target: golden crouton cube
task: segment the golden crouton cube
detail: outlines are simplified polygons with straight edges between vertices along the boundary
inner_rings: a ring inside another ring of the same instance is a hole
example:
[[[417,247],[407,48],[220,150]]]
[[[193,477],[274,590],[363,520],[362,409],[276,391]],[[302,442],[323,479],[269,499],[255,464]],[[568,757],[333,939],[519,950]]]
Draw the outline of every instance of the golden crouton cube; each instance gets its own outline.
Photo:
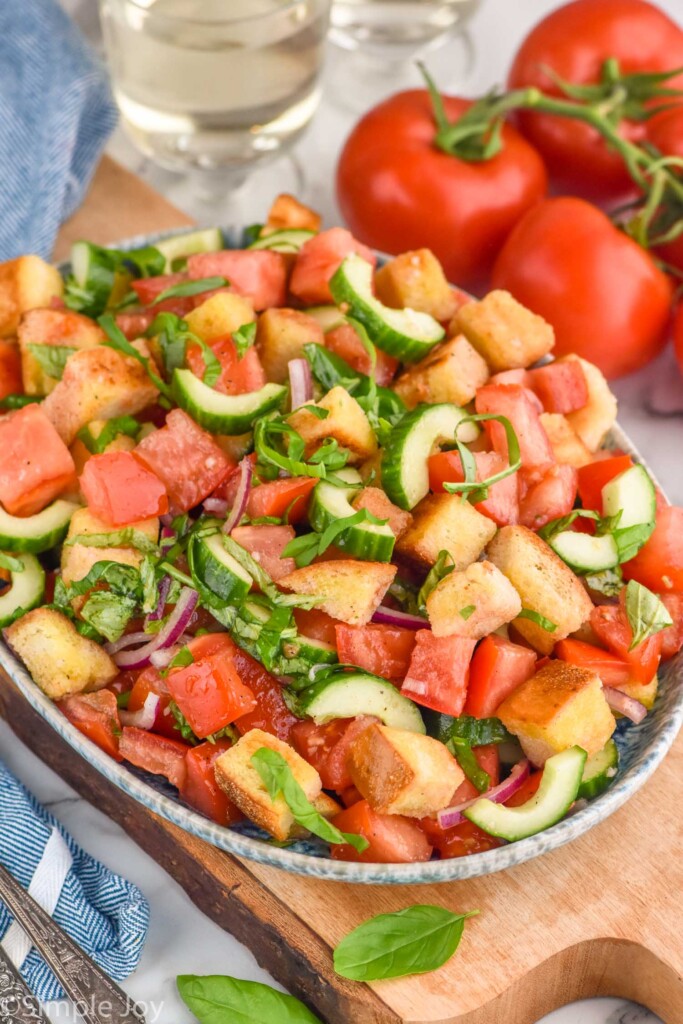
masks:
[[[304,356],[304,346],[311,343],[324,345],[324,336],[322,328],[314,318],[302,312],[291,309],[271,308],[266,310],[259,316],[256,340],[256,347],[268,380],[277,383],[285,383],[288,379],[288,361]]]
[[[340,559],[318,563],[299,569],[279,579],[278,586],[294,593],[315,595],[322,599],[316,607],[333,617],[352,625],[363,625],[370,621],[396,574],[396,566],[384,563]]]
[[[329,820],[333,818],[343,810],[342,806],[335,800],[325,792],[323,790],[312,802],[317,812]]]
[[[375,273],[375,288],[378,299],[387,306],[400,309],[408,308],[429,314],[437,320],[443,322],[450,320],[457,308],[458,304],[440,263],[431,250],[425,248],[404,253],[392,259]]]
[[[492,372],[529,366],[551,351],[555,341],[553,328],[541,317],[530,311],[505,291],[496,290],[489,293],[480,301],[473,301],[462,306],[457,312],[457,321],[460,329],[479,353],[484,357]]]
[[[269,211],[266,224],[268,228],[276,230],[291,229],[301,229],[316,232],[320,230],[322,220],[320,215],[288,193],[282,193],[276,197]]]
[[[592,454],[585,444],[576,432],[565,415],[557,413],[543,413],[539,417],[549,439],[556,460],[560,463],[566,463],[578,469],[592,461]]]
[[[377,518],[387,520],[389,526],[396,538],[401,537],[410,526],[412,522],[412,515],[393,504],[380,487],[369,486],[362,489],[354,499],[352,505],[355,510],[366,509]]]
[[[250,299],[230,292],[217,292],[184,316],[190,330],[202,340],[208,343],[232,334],[242,326],[253,321],[255,317],[253,305]]]
[[[478,389],[486,383],[489,377],[488,367],[484,359],[464,336],[460,334],[434,348],[427,357],[404,372],[396,381],[393,387],[410,410],[422,403],[453,403],[457,405],[464,405],[472,401]]]
[[[31,309],[49,306],[53,298],[62,296],[63,290],[63,282],[58,270],[35,255],[25,255],[0,264],[0,338],[15,335],[22,314]]]
[[[509,580],[490,561],[473,562],[463,571],[454,571],[442,579],[427,598],[426,607],[433,634],[438,637],[452,635],[480,639],[518,616],[522,608],[521,599]]]
[[[554,659],[528,680],[515,689],[499,706],[496,713],[508,730],[518,737],[527,756],[535,765],[540,766],[550,757],[575,745],[580,746],[590,755],[602,750],[616,728],[614,717],[605,698],[600,678],[595,672]]]
[[[538,535],[523,525],[504,526],[487,547],[487,556],[510,581],[520,596],[523,608],[543,617],[556,627],[550,632],[537,622],[527,618],[514,619],[515,628],[536,650],[548,655],[556,642],[579,629],[590,616],[593,605],[581,581]]]
[[[276,737],[259,729],[253,729],[244,734],[236,743],[217,758],[214,765],[216,781],[220,787],[245,816],[280,841],[284,841],[296,835],[301,835],[304,831],[296,822],[289,807],[281,794],[272,800],[257,770],[251,762],[252,755],[264,747],[279,753],[285,760],[309,801],[313,802],[320,796],[322,787],[319,773],[289,745]]]
[[[60,346],[78,349],[89,349],[101,344],[105,337],[101,328],[89,318],[67,310],[41,309],[34,309],[24,313],[18,327],[18,339],[21,353],[23,382],[26,393],[33,395],[46,395],[57,385],[57,379],[47,374],[43,369],[31,348],[32,345]]]
[[[65,585],[83,579],[98,561],[112,561],[135,567],[140,565],[144,557],[142,552],[129,546],[94,547],[81,542],[73,544],[65,543],[62,548],[61,561],[62,578]],[[91,513],[89,509],[83,508],[75,512],[70,523],[66,541],[82,535],[97,534],[109,534],[113,532],[110,526]],[[130,524],[134,530],[145,535],[153,543],[157,542],[159,534],[159,519],[155,517]],[[76,598],[75,605],[83,604],[83,599]]]
[[[43,403],[43,409],[66,444],[71,444],[79,430],[92,420],[106,419],[135,414],[154,402],[158,394],[143,366],[135,359],[105,346],[78,351],[68,361],[62,378]],[[149,351],[143,341],[132,343],[143,355],[148,356]]]
[[[57,701],[69,695],[101,689],[118,675],[119,669],[104,649],[97,643],[82,636],[68,618],[56,610],[48,608],[38,608],[24,615],[4,630],[4,636],[11,648],[23,662],[36,683],[50,699]]]
[[[373,809],[381,813],[424,817],[448,806],[464,775],[456,760],[441,742],[428,736],[380,725],[375,723],[360,734],[350,747],[348,764],[354,784]]]
[[[496,526],[493,521],[479,512],[468,502],[462,500],[460,496],[448,494],[431,494],[424,498],[413,510],[413,522],[397,543],[397,552],[404,558],[423,567],[431,567],[437,560],[440,551],[446,550],[453,559],[456,570],[464,569],[478,558],[496,532]]]
[[[364,461],[374,455],[378,448],[375,435],[364,411],[355,399],[340,386],[334,386],[315,406],[328,411],[328,415],[321,419],[307,409],[301,409],[294,412],[288,417],[288,423],[302,436],[306,443],[306,454],[308,458],[327,438],[332,438],[351,453],[348,463],[353,464]]]
[[[574,360],[579,361],[584,372],[588,391],[588,402],[583,408],[567,414],[567,420],[573,429],[591,452],[597,451],[601,446],[607,434],[616,421],[617,413],[617,401],[601,371],[593,363],[572,354],[564,357],[560,361]]]

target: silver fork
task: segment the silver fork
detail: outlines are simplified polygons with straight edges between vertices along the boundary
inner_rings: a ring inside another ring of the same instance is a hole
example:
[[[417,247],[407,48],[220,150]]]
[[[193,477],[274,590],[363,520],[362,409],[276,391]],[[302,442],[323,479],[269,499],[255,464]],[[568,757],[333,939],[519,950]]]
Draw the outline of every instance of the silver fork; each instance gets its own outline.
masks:
[[[118,986],[80,948],[24,889],[4,867],[0,864],[0,898],[37,949],[60,982],[86,1024],[146,1024],[143,1013]],[[35,1024],[48,1023],[38,1007],[39,1016],[5,1017],[0,1013],[0,1022],[17,1020],[18,1024],[31,1021]],[[6,956],[1,965],[3,972],[7,967],[7,977],[13,976],[16,985],[17,974],[11,964],[8,969]]]
[[[50,1024],[41,1009],[39,1002],[31,992],[10,960],[2,946],[0,944],[0,1023],[5,1024]]]

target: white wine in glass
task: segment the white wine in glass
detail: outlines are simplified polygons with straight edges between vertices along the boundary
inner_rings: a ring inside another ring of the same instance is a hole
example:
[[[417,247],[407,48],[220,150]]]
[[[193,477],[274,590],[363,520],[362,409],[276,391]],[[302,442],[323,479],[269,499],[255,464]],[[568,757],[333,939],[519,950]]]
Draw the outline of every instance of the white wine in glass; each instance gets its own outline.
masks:
[[[334,0],[332,11],[332,25],[331,36],[334,42],[347,49],[365,48],[419,53],[435,44],[447,34],[460,31],[479,5],[480,0]]]

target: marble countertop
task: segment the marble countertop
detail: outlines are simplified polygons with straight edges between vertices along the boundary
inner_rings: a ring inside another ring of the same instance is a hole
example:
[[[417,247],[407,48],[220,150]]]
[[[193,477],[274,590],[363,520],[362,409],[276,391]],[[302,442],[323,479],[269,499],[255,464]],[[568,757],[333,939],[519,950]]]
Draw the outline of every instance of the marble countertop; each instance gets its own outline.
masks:
[[[140,968],[123,986],[146,1007],[148,1024],[191,1024],[192,1018],[175,993],[175,976],[180,973],[226,973],[259,981],[271,981],[248,950],[198,912],[181,889],[115,824],[79,797],[20,743],[4,723],[0,722],[0,749],[4,761],[90,852],[138,884],[151,903],[151,928]],[[641,374],[617,383],[621,422],[654,470],[673,501],[683,505],[683,480],[678,445],[683,441],[683,383],[669,352]],[[547,11],[559,5],[558,0],[484,0],[471,25],[476,57],[471,73],[460,81],[457,50],[435,54],[433,69],[443,87],[471,94],[502,80],[514,49],[532,24]],[[339,147],[361,109],[343,108],[326,98],[311,129],[294,153],[300,167],[306,167],[304,198],[322,212],[328,224],[338,220],[332,187],[334,166]],[[160,171],[141,158],[119,130],[110,143],[110,154],[137,172],[200,222],[225,222],[226,213],[198,196],[193,183]],[[658,1019],[644,1009],[612,998],[575,1003],[545,1017],[542,1024],[658,1024]],[[242,224],[261,217],[279,183],[266,173],[260,171],[259,184],[241,205],[240,196],[226,198],[226,208],[232,216],[237,207]],[[99,46],[99,28],[93,0],[61,0],[89,37]],[[339,80],[349,70],[338,52],[332,52],[325,95],[340,96]],[[74,1020],[66,1003],[50,1007],[51,1020],[61,1023]],[[659,0],[659,6],[680,17],[680,0]],[[385,92],[393,91],[394,81],[386,74],[375,87]],[[369,93],[367,107],[372,104],[375,92]]]

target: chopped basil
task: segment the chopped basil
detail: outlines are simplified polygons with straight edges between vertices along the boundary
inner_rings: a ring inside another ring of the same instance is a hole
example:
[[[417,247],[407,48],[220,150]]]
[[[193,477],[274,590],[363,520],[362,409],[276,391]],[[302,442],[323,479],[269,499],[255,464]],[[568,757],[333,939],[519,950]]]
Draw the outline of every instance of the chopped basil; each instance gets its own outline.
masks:
[[[137,350],[118,327],[112,314],[108,313],[98,317],[98,322],[106,334],[108,339],[104,344],[125,355],[136,360],[142,365],[150,379],[162,396],[168,400],[172,397],[170,388],[158,375],[154,369],[152,361]]]
[[[78,350],[73,346],[29,343],[27,347],[46,375],[57,380],[61,380],[68,359]]]
[[[88,623],[110,642],[114,642],[122,636],[135,611],[137,604],[136,597],[114,593],[110,590],[95,590],[89,596],[80,610],[80,614],[83,620]]]
[[[77,544],[97,548],[120,547],[130,547],[148,554],[159,555],[160,551],[159,547],[144,533],[131,527],[127,527],[108,533],[74,535],[64,542],[65,547]]]
[[[455,565],[453,558],[448,551],[444,549],[439,552],[435,563],[430,570],[424,582],[417,595],[417,605],[419,614],[424,614],[426,610],[426,602],[428,597],[442,579],[454,571]]]
[[[193,297],[207,291],[213,290],[227,286],[230,283],[224,277],[218,276],[208,278],[184,281],[171,286],[159,293],[150,305],[156,305],[163,301],[173,298]]]
[[[235,345],[238,359],[242,359],[248,350],[254,343],[257,331],[257,323],[254,321],[244,324],[232,333],[232,339]]]
[[[497,473],[481,481],[477,481],[477,469],[475,456],[466,445],[459,441],[456,434],[454,439],[461,461],[464,477],[464,482],[444,483],[444,489],[449,493],[461,493],[473,503],[481,502],[488,497],[490,487],[494,484],[518,471],[521,466],[521,456],[519,442],[513,426],[507,417],[496,414],[473,414],[463,418],[459,425],[491,421],[496,421],[502,425],[506,436],[508,451],[508,466]]]
[[[530,620],[548,632],[552,633],[556,631],[557,625],[541,614],[531,609],[523,608],[522,609],[517,617]]]
[[[363,508],[351,515],[337,520],[329,526],[321,533],[312,532],[295,538],[288,543],[282,552],[282,557],[293,557],[299,567],[310,565],[314,559],[325,551],[350,528],[365,522],[371,523],[375,525],[383,525],[389,520],[376,518],[368,509]]]
[[[476,605],[468,605],[459,610],[459,614],[466,622],[476,610]]]
[[[626,614],[633,633],[633,637],[629,650],[632,650],[644,641],[658,632],[672,625],[673,621],[665,606],[658,596],[641,584],[634,580],[630,580],[626,587],[625,604]]]
[[[79,431],[77,436],[82,442],[91,454],[101,454],[118,436],[123,435],[136,439],[140,429],[140,424],[133,416],[123,416],[111,419],[106,422],[99,434],[95,437],[92,433],[90,427],[86,426]]]
[[[24,563],[18,558],[4,552],[0,552],[0,568],[15,573],[20,573],[24,571]]]

